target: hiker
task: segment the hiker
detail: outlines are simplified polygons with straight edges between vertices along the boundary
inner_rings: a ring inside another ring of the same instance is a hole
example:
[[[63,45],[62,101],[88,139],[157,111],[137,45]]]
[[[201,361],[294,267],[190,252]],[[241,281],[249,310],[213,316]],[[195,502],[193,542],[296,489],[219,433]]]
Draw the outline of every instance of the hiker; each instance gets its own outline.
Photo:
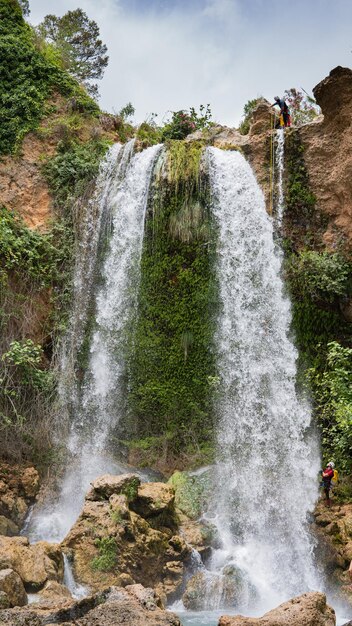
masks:
[[[280,107],[280,117],[278,123],[276,124],[276,128],[279,128],[283,126],[286,127],[290,127],[291,125],[291,121],[289,109],[287,104],[284,99],[280,99],[277,95],[274,99],[275,100],[274,104],[271,105],[272,107],[277,106],[276,105]]]
[[[327,506],[330,506],[331,502],[330,500],[330,496],[331,482],[334,476],[334,468],[335,466],[333,462],[329,462],[326,467],[322,472],[322,487],[324,488],[325,498]]]

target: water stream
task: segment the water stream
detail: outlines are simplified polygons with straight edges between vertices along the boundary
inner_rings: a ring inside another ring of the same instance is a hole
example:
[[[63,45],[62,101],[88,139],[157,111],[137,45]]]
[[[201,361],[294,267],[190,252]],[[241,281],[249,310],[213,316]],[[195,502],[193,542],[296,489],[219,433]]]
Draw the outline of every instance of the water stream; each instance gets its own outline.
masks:
[[[90,302],[87,293],[92,295],[94,301],[93,328],[89,342],[88,361],[83,382],[72,382],[69,377],[62,377],[60,390],[63,405],[68,405],[71,413],[71,427],[68,442],[71,458],[62,483],[59,495],[34,509],[27,527],[28,537],[33,540],[61,541],[77,518],[90,482],[103,473],[122,473],[131,470],[113,459],[108,452],[109,434],[112,427],[116,426],[124,408],[124,395],[123,380],[125,365],[124,357],[126,343],[129,339],[129,327],[136,308],[139,280],[139,271],[144,229],[144,220],[150,182],[155,162],[161,149],[160,145],[149,148],[140,153],[134,153],[134,140],[123,146],[114,146],[110,151],[101,169],[92,205],[95,215],[94,225],[88,222],[93,211],[87,211],[88,217],[83,241],[91,241],[91,258],[85,261],[81,258],[77,263],[75,279],[75,302],[68,346],[64,352],[62,370],[76,359],[79,348],[82,344],[82,328],[87,318]],[[74,368],[70,368],[72,380]],[[95,262],[100,254],[99,264]]]
[[[250,615],[261,613],[300,593],[322,587],[312,560],[313,540],[309,533],[308,516],[313,509],[317,496],[317,475],[320,465],[318,440],[311,428],[310,406],[296,392],[296,350],[290,338],[290,303],[284,292],[281,276],[281,252],[274,246],[272,221],[266,213],[264,198],[250,167],[241,154],[209,147],[207,151],[213,211],[218,224],[218,260],[217,265],[221,304],[217,333],[218,365],[221,378],[221,390],[219,406],[218,461],[215,472],[215,497],[207,516],[217,528],[219,548],[214,550],[207,577],[207,592],[204,598],[204,609],[213,610],[229,606]]]

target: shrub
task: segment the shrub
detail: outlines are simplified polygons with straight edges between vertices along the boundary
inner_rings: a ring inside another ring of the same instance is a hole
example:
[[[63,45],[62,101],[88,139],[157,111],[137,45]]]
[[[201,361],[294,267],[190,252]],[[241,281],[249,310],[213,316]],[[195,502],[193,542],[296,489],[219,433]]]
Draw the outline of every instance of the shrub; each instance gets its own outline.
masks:
[[[211,124],[211,118],[212,116],[209,103],[207,106],[201,105],[199,115],[193,107],[190,108],[189,112],[184,110],[173,112],[171,121],[165,125],[162,131],[162,136],[163,140],[174,139],[179,140],[183,139],[188,135],[196,130],[208,128]]]
[[[328,303],[332,303],[339,297],[347,296],[351,288],[351,264],[346,261],[340,254],[336,253],[308,251],[304,251],[296,255],[291,255],[288,270],[291,287],[297,294],[303,297],[307,295],[314,301],[324,301]]]

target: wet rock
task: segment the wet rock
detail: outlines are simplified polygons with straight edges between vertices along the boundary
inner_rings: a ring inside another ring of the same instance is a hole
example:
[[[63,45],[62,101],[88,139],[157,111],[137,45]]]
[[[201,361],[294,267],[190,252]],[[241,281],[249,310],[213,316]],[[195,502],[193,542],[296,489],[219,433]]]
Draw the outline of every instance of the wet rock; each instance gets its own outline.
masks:
[[[2,569],[0,572],[0,590],[7,595],[8,601],[10,607],[23,606],[27,604],[27,595],[23,584],[21,579],[17,573],[11,569]]]
[[[309,592],[295,598],[282,604],[275,609],[266,613],[263,617],[257,618],[244,617],[239,615],[233,617],[227,616],[221,616],[218,626],[335,626],[336,622],[335,613],[333,609],[327,605],[325,594],[318,592]]]
[[[195,520],[199,518],[206,508],[210,496],[211,486],[211,476],[212,474],[210,469],[206,469],[201,472],[193,473],[176,471],[171,477],[168,482],[175,491],[175,501],[176,507],[190,519]]]
[[[45,542],[39,542],[30,546],[28,539],[24,537],[0,537],[0,568],[4,569],[7,568],[13,569],[19,575],[28,591],[38,590],[44,585],[46,581],[51,579],[60,581],[63,577],[63,556],[59,545]]]
[[[86,497],[87,500],[98,500],[109,499],[114,494],[124,494],[130,502],[137,494],[137,492],[140,483],[139,477],[133,474],[127,474],[115,476],[115,475],[106,474],[98,478],[91,483],[91,488]]]

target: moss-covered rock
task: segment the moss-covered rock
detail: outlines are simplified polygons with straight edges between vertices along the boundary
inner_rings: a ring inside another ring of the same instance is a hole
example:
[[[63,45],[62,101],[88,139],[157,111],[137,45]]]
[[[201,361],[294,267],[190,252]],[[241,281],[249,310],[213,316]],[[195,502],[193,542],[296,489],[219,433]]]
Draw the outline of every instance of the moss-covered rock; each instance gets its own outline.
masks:
[[[210,493],[211,487],[211,469],[206,469],[197,473],[183,472],[176,471],[169,480],[169,484],[175,489],[175,501],[176,507],[190,519],[195,520],[199,518],[205,510]]]

